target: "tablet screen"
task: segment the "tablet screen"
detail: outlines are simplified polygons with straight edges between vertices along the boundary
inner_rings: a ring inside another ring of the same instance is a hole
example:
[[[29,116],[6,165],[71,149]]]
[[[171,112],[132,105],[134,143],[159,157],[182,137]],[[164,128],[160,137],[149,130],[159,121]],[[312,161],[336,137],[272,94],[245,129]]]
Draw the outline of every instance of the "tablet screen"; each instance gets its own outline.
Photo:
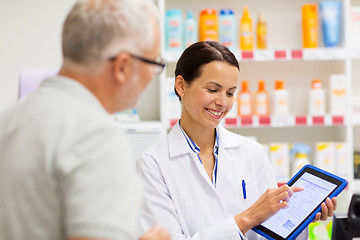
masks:
[[[288,208],[281,209],[274,215],[262,224],[262,226],[279,236],[285,239],[303,223],[309,215],[313,213],[320,204],[340,185],[336,181],[324,178],[324,176],[317,176],[308,172],[305,172],[289,184],[289,186],[300,186],[304,187],[304,190],[300,192],[295,192],[290,199]]]

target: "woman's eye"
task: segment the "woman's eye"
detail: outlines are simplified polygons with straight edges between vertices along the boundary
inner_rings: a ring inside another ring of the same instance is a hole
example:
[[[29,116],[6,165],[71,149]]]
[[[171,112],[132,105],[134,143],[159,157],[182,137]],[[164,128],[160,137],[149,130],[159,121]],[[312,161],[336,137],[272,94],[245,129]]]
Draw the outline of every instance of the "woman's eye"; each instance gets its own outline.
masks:
[[[227,95],[231,97],[234,96],[234,93],[227,93]]]
[[[218,90],[212,89],[208,89],[209,92],[213,93],[217,91]]]

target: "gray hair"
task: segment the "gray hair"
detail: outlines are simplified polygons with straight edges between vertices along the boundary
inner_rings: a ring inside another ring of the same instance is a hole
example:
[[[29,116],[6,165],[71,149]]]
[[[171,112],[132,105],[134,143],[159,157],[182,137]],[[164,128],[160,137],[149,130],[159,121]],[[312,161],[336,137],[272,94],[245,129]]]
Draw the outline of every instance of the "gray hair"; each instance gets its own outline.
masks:
[[[137,54],[141,53],[152,48],[154,43],[153,21],[148,19],[153,19],[158,23],[160,14],[151,0],[79,0],[73,7],[69,13],[64,23],[62,34],[62,50],[64,59],[68,59],[79,64],[92,63],[103,61],[110,57],[114,56],[120,52],[125,50]]]

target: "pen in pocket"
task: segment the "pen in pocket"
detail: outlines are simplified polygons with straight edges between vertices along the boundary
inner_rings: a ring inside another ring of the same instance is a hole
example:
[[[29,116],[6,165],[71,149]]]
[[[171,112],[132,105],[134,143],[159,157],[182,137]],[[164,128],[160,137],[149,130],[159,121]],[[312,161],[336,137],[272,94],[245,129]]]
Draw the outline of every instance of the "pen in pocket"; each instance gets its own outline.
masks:
[[[246,185],[245,180],[242,180],[242,184],[243,196],[245,200],[246,198]]]

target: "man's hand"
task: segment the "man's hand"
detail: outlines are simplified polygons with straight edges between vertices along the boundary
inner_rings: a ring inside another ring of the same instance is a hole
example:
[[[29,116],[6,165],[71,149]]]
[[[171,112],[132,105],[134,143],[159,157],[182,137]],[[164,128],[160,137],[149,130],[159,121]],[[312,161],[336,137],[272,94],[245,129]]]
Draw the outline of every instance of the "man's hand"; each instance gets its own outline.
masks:
[[[146,233],[139,238],[139,240],[170,240],[170,233],[164,228],[157,224],[156,224]]]

